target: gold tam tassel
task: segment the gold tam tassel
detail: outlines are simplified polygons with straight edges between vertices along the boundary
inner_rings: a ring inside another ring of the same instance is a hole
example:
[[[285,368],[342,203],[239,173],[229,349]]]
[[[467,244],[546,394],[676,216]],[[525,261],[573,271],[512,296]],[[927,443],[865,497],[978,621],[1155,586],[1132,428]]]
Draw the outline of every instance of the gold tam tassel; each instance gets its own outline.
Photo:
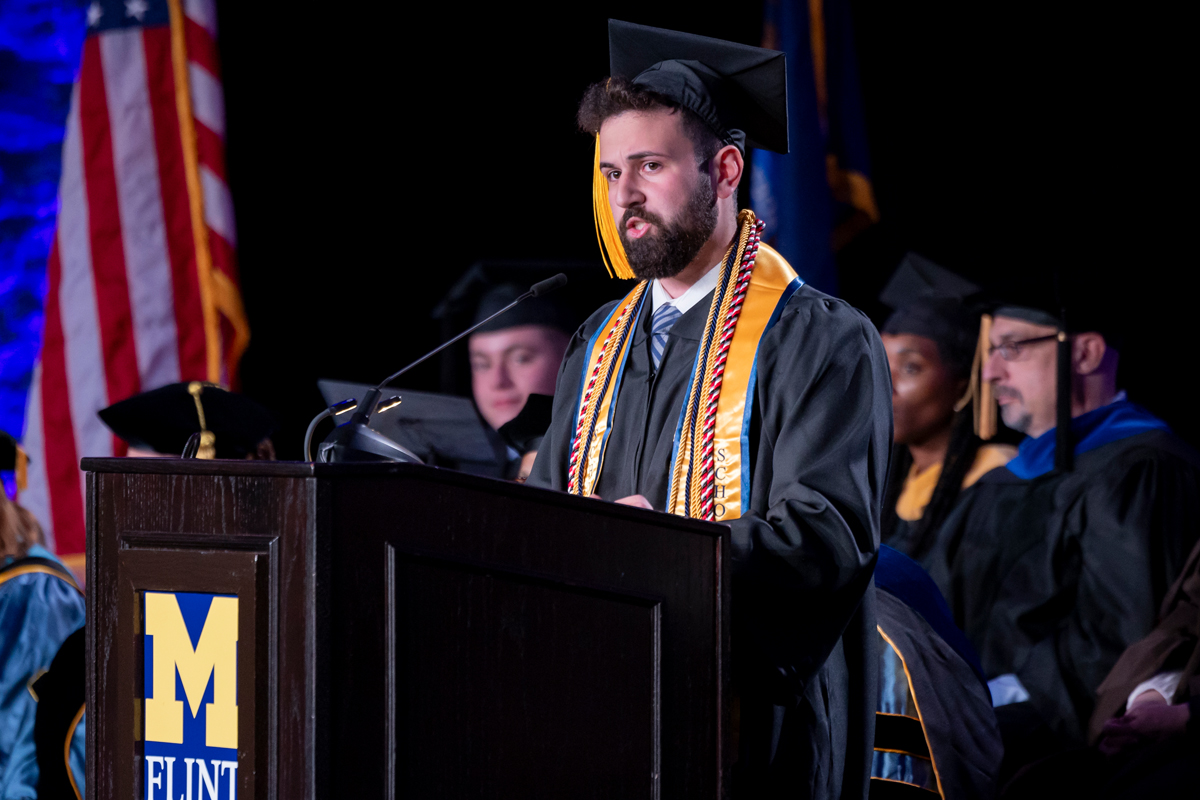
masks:
[[[15,472],[15,480],[18,493],[26,490],[28,484],[27,475],[28,456],[25,450],[18,444],[16,447]]]
[[[969,387],[966,393],[955,406],[955,411],[961,411],[968,403],[973,401],[974,425],[976,434],[982,439],[986,441],[994,437],[997,431],[997,409],[991,382],[983,380],[982,373],[990,345],[991,315],[984,314],[981,318],[979,339],[971,371]]]
[[[193,397],[197,411],[201,428],[199,448],[196,453],[196,459],[215,459],[215,434],[207,430],[205,417],[200,398],[203,388],[203,384],[197,380],[188,384],[188,391]]]
[[[627,259],[609,203],[608,182],[600,169],[600,151],[599,136],[597,132],[595,146],[593,192],[593,201],[594,221],[603,261],[611,277],[622,279],[634,279],[635,275]]]

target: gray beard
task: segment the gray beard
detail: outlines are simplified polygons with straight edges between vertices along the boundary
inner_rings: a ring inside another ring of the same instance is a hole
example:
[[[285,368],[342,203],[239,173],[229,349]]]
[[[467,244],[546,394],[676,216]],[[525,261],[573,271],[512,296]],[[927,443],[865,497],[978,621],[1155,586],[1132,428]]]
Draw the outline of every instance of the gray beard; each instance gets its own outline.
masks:
[[[1006,407],[1001,409],[1001,416],[1006,426],[1015,431],[1022,433],[1027,433],[1032,423],[1032,416],[1028,411],[1024,411],[1013,407]]]

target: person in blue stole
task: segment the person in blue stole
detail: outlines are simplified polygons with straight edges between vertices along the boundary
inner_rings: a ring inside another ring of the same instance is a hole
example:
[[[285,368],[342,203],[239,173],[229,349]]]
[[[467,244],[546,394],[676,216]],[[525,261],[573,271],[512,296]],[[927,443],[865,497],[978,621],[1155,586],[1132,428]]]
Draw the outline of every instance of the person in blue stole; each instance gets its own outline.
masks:
[[[938,532],[936,544],[923,561],[981,659],[1006,745],[1002,782],[1031,761],[1083,743],[1097,688],[1125,648],[1150,633],[1165,592],[1180,572],[1200,530],[1200,455],[1176,436],[1162,420],[1128,400],[1117,384],[1119,338],[1101,305],[1033,297],[1027,304],[996,308],[982,362],[982,379],[991,383],[1006,426],[1027,435],[1013,461],[989,473],[967,490]]]
[[[60,647],[69,635],[83,627],[85,620],[84,597],[67,568],[43,546],[42,530],[32,515],[0,493],[0,800],[37,797],[39,774],[34,732],[38,701],[31,684],[49,668]]]

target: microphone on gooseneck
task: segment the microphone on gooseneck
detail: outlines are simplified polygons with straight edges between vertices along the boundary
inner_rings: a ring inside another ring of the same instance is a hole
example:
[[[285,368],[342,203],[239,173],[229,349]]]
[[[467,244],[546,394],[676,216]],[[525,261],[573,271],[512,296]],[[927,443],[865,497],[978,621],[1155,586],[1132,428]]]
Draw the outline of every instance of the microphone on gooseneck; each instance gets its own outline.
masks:
[[[507,305],[386,378],[373,388],[367,391],[359,401],[353,417],[346,423],[336,428],[318,447],[318,460],[326,462],[337,461],[404,461],[420,463],[420,459],[406,449],[381,434],[367,427],[371,414],[375,411],[383,389],[397,378],[505,313],[527,299],[541,297],[566,285],[569,280],[563,272],[534,284],[529,290]]]

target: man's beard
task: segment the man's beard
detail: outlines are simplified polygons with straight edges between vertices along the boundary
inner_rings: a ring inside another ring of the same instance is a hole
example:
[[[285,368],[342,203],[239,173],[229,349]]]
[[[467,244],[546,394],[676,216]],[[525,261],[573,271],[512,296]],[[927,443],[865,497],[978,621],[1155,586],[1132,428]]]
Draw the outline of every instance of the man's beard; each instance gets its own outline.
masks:
[[[1032,415],[1024,404],[1022,395],[1017,390],[1007,387],[997,387],[995,393],[997,400],[1000,395],[1011,397],[1019,402],[1011,403],[1000,407],[1001,417],[1008,428],[1021,433],[1027,433],[1032,423]]]
[[[627,209],[621,221],[620,236],[629,262],[636,276],[641,279],[659,279],[674,277],[690,264],[715,230],[717,219],[716,198],[707,175],[701,175],[688,202],[674,221],[668,224],[660,217],[641,206],[634,206]],[[627,238],[628,221],[635,216],[657,227],[657,231],[636,239]]]

